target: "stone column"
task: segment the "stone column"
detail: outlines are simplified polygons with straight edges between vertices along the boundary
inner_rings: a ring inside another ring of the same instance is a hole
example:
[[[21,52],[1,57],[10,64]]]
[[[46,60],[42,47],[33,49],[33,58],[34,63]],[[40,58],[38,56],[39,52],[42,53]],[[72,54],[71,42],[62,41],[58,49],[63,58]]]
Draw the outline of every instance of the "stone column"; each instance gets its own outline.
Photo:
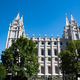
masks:
[[[45,58],[45,77],[47,74],[47,36],[45,34],[45,41],[44,46]]]
[[[21,32],[21,26],[20,29],[18,29],[19,32],[18,37],[19,39],[21,35],[22,37]]]
[[[45,57],[45,76],[47,76],[48,67],[47,66],[47,57]]]
[[[8,44],[8,49],[10,47],[12,43],[12,39],[7,40],[9,41]]]
[[[76,36],[74,31],[73,34],[73,39],[76,40]]]
[[[80,38],[80,33],[78,32],[79,40]]]
[[[60,42],[58,34],[57,37],[57,53],[60,53]],[[60,74],[59,69],[59,57],[58,60],[58,74]]]
[[[38,46],[38,61],[40,64],[41,58],[41,51],[40,47],[41,41],[40,40],[41,38],[39,34]],[[40,72],[37,74],[41,74],[41,66],[39,66],[39,68]]]
[[[51,64],[52,72],[52,77],[54,74],[54,51],[53,47],[54,43],[53,40],[53,36],[51,34],[51,58],[52,56],[51,60]]]
[[[18,38],[20,38],[20,31],[19,29]]]
[[[71,35],[72,39],[74,39],[73,30],[74,29],[70,26]]]
[[[15,38],[17,39],[18,31],[16,29],[16,34]]]
[[[78,30],[78,38],[80,39],[79,27]]]
[[[41,54],[40,46],[41,42],[40,40],[41,38],[39,34],[38,45],[38,55],[40,58]]]

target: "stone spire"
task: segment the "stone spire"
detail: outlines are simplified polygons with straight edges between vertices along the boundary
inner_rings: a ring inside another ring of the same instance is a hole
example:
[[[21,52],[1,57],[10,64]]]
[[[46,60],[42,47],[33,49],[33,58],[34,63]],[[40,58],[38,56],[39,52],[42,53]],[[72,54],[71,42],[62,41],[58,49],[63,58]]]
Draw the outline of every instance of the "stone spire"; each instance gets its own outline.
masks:
[[[21,12],[18,12],[18,14],[16,18],[16,19],[20,19],[19,14]]]
[[[65,14],[66,18],[66,22],[65,26],[68,26],[69,24],[67,17],[67,14]]]
[[[11,26],[11,23],[8,25]]]
[[[21,17],[21,25],[23,25],[23,14]]]
[[[72,13],[70,13],[71,15],[71,21],[75,20],[74,19],[72,15]]]

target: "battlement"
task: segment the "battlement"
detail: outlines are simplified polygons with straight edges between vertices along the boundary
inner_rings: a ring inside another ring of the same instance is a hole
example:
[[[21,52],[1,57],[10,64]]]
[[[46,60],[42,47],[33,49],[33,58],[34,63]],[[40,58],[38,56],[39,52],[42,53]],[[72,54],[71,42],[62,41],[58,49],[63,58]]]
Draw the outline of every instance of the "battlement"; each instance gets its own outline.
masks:
[[[32,39],[34,41],[56,41],[60,40],[59,37],[59,35],[57,35],[57,38],[53,38],[53,35],[51,35],[51,38],[47,38],[47,35],[45,35],[44,39],[42,36],[42,39],[40,33],[38,39],[36,36],[36,39],[34,34],[33,33],[32,38],[30,37],[28,37],[28,33],[25,37],[29,39]]]

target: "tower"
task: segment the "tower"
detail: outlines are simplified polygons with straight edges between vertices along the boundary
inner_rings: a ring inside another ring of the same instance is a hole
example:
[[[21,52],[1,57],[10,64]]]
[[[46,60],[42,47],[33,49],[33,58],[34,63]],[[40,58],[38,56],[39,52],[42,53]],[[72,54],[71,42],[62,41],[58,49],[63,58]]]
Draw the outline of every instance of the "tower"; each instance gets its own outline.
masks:
[[[21,18],[20,20],[19,14],[19,12],[17,16],[12,22],[12,26],[10,22],[9,27],[7,38],[6,44],[5,48],[9,48],[9,45],[10,47],[12,43],[18,38],[20,38],[20,36],[26,36],[24,34],[25,30],[24,32],[23,18],[23,14],[21,17]]]
[[[63,32],[62,38],[70,40],[74,40],[73,39],[75,40],[80,39],[80,32],[79,34],[80,30],[78,24],[74,18],[73,17],[71,13],[71,18],[69,23],[66,15],[66,21],[65,26]]]

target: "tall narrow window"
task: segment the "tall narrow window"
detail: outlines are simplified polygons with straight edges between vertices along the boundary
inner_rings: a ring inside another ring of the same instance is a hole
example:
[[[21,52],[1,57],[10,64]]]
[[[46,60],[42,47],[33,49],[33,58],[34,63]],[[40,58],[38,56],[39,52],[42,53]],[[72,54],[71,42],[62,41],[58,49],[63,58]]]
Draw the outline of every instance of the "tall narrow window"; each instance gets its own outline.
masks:
[[[24,32],[22,32],[22,36],[24,36]]]
[[[70,41],[71,40],[71,36],[69,36]]]
[[[51,52],[49,48],[48,51],[48,55],[51,55]]]
[[[12,43],[16,40],[12,39]]]
[[[51,61],[51,58],[48,58],[48,61]]]
[[[68,45],[68,42],[66,42],[66,45]]]
[[[51,44],[49,40],[48,45],[50,45]]]
[[[41,49],[41,55],[44,55],[44,51],[45,50]]]
[[[58,43],[54,42],[54,46],[55,45]]]
[[[60,42],[60,45],[62,45],[62,42]]]
[[[41,58],[41,61],[44,61],[44,58]]]
[[[38,41],[36,41],[36,44],[38,44]]]
[[[59,67],[55,66],[55,73],[58,74],[58,68]]]
[[[44,42],[42,40],[42,45],[44,45]]]
[[[58,58],[55,58],[55,61],[58,61]]]
[[[48,66],[48,73],[51,74],[51,66]]]
[[[41,66],[41,73],[44,74],[44,68],[45,67]]]
[[[75,34],[76,38],[77,40],[78,38],[78,34]]]
[[[54,53],[57,57],[57,50],[55,48]]]

